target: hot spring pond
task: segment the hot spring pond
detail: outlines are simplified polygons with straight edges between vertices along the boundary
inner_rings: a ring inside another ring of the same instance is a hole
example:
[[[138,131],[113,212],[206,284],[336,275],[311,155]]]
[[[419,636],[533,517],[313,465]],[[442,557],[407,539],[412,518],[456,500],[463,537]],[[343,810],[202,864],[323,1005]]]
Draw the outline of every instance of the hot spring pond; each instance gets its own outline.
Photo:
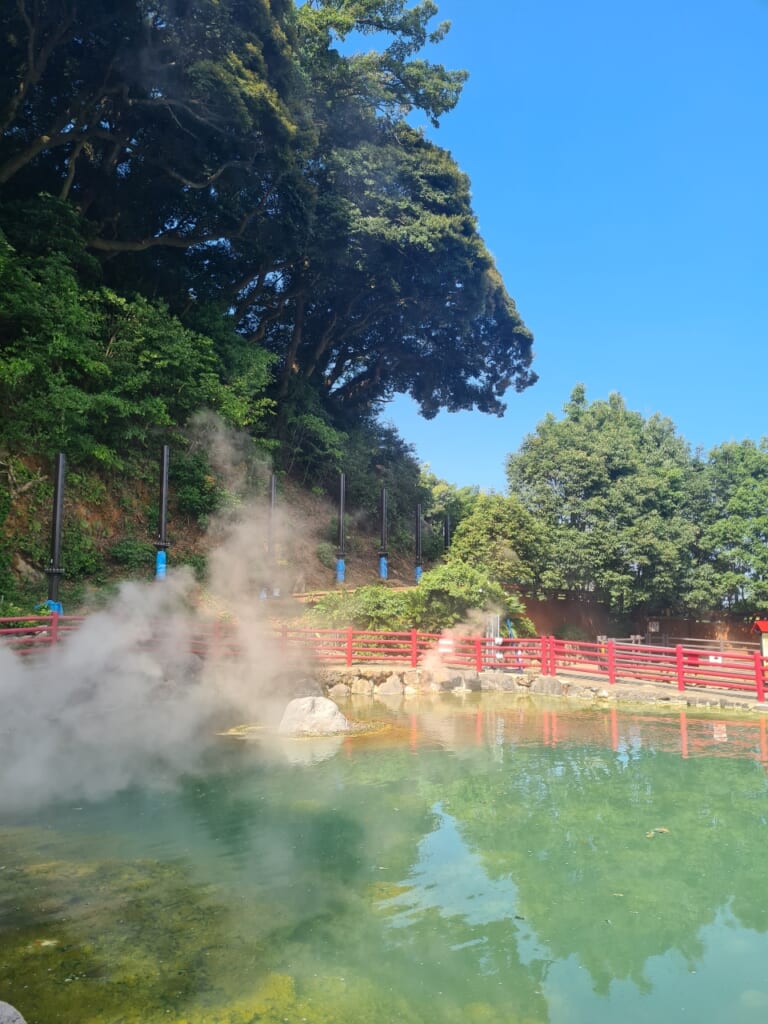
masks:
[[[0,997],[17,1006],[31,1024],[284,1024],[582,1024],[662,1021],[763,1022],[768,1014],[768,798],[765,720],[540,706],[497,699],[462,700],[453,696],[391,709],[354,708],[354,716],[376,715],[388,728],[342,741],[215,741],[204,772],[162,789],[132,789],[99,802],[60,805],[0,818]]]

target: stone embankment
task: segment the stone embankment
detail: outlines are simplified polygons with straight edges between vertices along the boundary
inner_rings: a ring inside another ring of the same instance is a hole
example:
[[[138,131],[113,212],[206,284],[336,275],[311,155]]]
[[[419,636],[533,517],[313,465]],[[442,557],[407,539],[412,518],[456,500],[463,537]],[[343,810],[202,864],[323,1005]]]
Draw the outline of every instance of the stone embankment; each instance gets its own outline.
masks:
[[[604,703],[628,703],[720,708],[755,711],[768,710],[768,704],[759,704],[753,694],[699,687],[681,692],[671,684],[657,684],[626,681],[610,685],[600,678],[590,677],[545,676],[531,668],[519,673],[491,669],[483,672],[439,666],[411,668],[381,664],[323,667],[315,674],[325,695],[334,700],[345,700],[354,696],[407,698],[425,694],[472,691],[506,693],[522,698],[540,696]]]

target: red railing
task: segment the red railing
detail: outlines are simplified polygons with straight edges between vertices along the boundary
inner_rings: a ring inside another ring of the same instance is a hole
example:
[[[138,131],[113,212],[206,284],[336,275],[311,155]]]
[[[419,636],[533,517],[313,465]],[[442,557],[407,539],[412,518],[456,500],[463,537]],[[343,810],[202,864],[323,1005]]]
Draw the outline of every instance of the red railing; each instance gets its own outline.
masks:
[[[347,629],[310,629],[284,625],[275,630],[263,625],[261,635],[245,625],[214,620],[198,626],[189,636],[190,649],[203,657],[237,657],[245,646],[257,646],[276,636],[284,653],[304,653],[322,661],[351,665],[363,663],[406,664],[414,667],[431,662],[449,667],[522,673],[529,668],[549,676],[566,675],[612,685],[619,682],[667,684],[683,691],[694,686],[754,693],[758,702],[764,702],[768,661],[758,651],[728,650],[709,652],[694,648],[649,646],[615,641],[592,643],[568,641],[547,637],[494,640],[486,637],[430,634],[414,630],[398,632]],[[0,619],[0,643],[23,655],[53,646],[79,627],[82,617],[52,615]]]
[[[83,621],[82,617],[54,614],[44,616],[0,617],[0,642],[22,655],[57,643],[67,634],[77,629]]]

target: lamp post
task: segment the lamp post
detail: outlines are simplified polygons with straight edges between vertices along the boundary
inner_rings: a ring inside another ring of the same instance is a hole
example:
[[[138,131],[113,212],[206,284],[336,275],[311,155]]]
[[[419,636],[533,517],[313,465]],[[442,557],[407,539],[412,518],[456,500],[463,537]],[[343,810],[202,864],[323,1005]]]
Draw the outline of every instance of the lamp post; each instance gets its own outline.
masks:
[[[337,561],[336,564],[336,583],[345,583],[345,522],[346,480],[344,472],[340,474],[339,499],[338,545]]]
[[[66,466],[66,460],[63,453],[59,453],[56,458],[51,542],[51,555],[46,574],[48,578],[48,597],[47,604],[51,611],[61,614],[63,609],[59,599],[59,579],[64,573],[61,562],[64,489]]]
[[[155,579],[159,581],[166,579],[167,561],[167,520],[169,473],[169,445],[165,444],[162,449],[160,472],[160,492],[159,515],[158,534],[155,546],[156,546]]]
[[[387,504],[387,490],[382,486],[380,500],[381,540],[379,555],[379,578],[385,581],[388,577],[388,526],[387,517],[388,513]]]
[[[415,531],[415,578],[417,584],[420,580],[423,572],[422,565],[422,505],[418,504],[416,508]]]

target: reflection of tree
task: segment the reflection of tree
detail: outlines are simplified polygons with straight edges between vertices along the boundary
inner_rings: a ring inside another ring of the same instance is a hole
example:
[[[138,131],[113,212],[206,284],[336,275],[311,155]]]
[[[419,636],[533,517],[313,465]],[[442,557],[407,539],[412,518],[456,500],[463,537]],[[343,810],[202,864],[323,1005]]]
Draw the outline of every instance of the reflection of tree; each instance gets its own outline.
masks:
[[[280,909],[264,923],[265,937],[274,949],[270,961],[277,970],[368,978],[382,992],[392,992],[426,1014],[438,1004],[435,1020],[448,1020],[453,1008],[474,1006],[486,1024],[524,1017],[544,1021],[547,1007],[539,990],[545,967],[541,962],[522,963],[518,947],[519,922],[510,903],[496,907],[492,919],[478,919],[472,898],[462,906],[421,905],[403,927],[397,926],[398,900],[418,900],[418,892],[432,885],[428,876],[419,877],[420,849],[435,835],[441,843],[443,817],[434,807],[434,792],[462,775],[462,762],[446,759],[442,751],[423,751],[417,759],[402,747],[366,753],[363,748],[350,760],[342,754],[307,773],[273,766],[252,757],[242,771],[207,776],[204,786],[192,779],[185,790],[182,803],[215,842],[224,844],[240,876],[237,891],[254,890],[262,904]],[[456,862],[470,861],[475,895],[483,866],[463,845]],[[453,884],[449,876],[445,890],[446,900]]]
[[[291,982],[295,1006],[323,987],[344,986],[348,1020],[503,1024],[520,1019],[547,1021],[546,990],[551,963],[572,959],[589,972],[595,991],[606,995],[613,979],[626,979],[648,992],[644,974],[649,958],[678,950],[692,967],[702,960],[707,928],[727,906],[741,925],[767,932],[768,910],[753,896],[761,891],[766,780],[761,766],[751,760],[686,759],[659,751],[646,727],[614,753],[605,716],[594,715],[597,730],[587,742],[541,746],[522,715],[484,732],[476,715],[456,716],[452,732],[431,711],[422,722],[441,741],[416,747],[349,742],[336,757],[309,769],[269,762],[254,746],[231,747],[206,775],[185,780],[177,792],[126,794],[85,813],[76,825],[52,812],[48,822],[88,849],[80,867],[74,857],[45,849],[45,859],[71,860],[71,868],[51,867],[62,900],[83,887],[100,893],[98,931],[94,956],[77,953],[96,985],[109,985],[138,956],[147,975],[147,999],[162,999],[169,980],[162,959],[182,973],[177,1004],[197,1004],[201,987],[214,986],[223,1004],[249,984],[264,984],[280,975]],[[22,944],[41,934],[31,901],[50,897],[32,873],[17,901],[33,923]],[[62,903],[72,933],[88,922]],[[13,970],[28,983],[18,942]],[[369,997],[366,1014],[353,1012],[354,1001]],[[168,850],[176,861],[157,860]]]
[[[546,1004],[540,988],[547,964],[533,956],[520,957],[528,926],[516,912],[517,894],[515,886],[506,880],[496,881],[489,879],[478,857],[468,850],[453,819],[437,807],[436,829],[421,840],[418,858],[399,891],[380,901],[379,910],[388,917],[387,946],[400,959],[421,964],[419,974],[403,971],[404,983],[410,987],[409,998],[417,999],[429,992],[451,993],[455,1001],[491,1007],[505,1020],[527,1019],[546,1020]]]
[[[443,794],[445,807],[459,820],[463,836],[480,858],[491,879],[512,878],[519,889],[519,908],[554,959],[565,959],[574,953],[590,974],[597,992],[606,993],[613,978],[630,979],[644,989],[643,967],[648,958],[676,948],[691,965],[703,954],[698,932],[731,899],[734,913],[744,925],[764,931],[768,926],[768,912],[753,899],[760,886],[763,837],[755,828],[756,800],[763,800],[767,786],[761,767],[747,761],[704,759],[692,762],[643,748],[629,757],[589,747],[507,749],[505,759],[488,766],[486,751],[478,751],[475,769],[452,782]],[[645,834],[658,827],[670,828],[668,833]]]

